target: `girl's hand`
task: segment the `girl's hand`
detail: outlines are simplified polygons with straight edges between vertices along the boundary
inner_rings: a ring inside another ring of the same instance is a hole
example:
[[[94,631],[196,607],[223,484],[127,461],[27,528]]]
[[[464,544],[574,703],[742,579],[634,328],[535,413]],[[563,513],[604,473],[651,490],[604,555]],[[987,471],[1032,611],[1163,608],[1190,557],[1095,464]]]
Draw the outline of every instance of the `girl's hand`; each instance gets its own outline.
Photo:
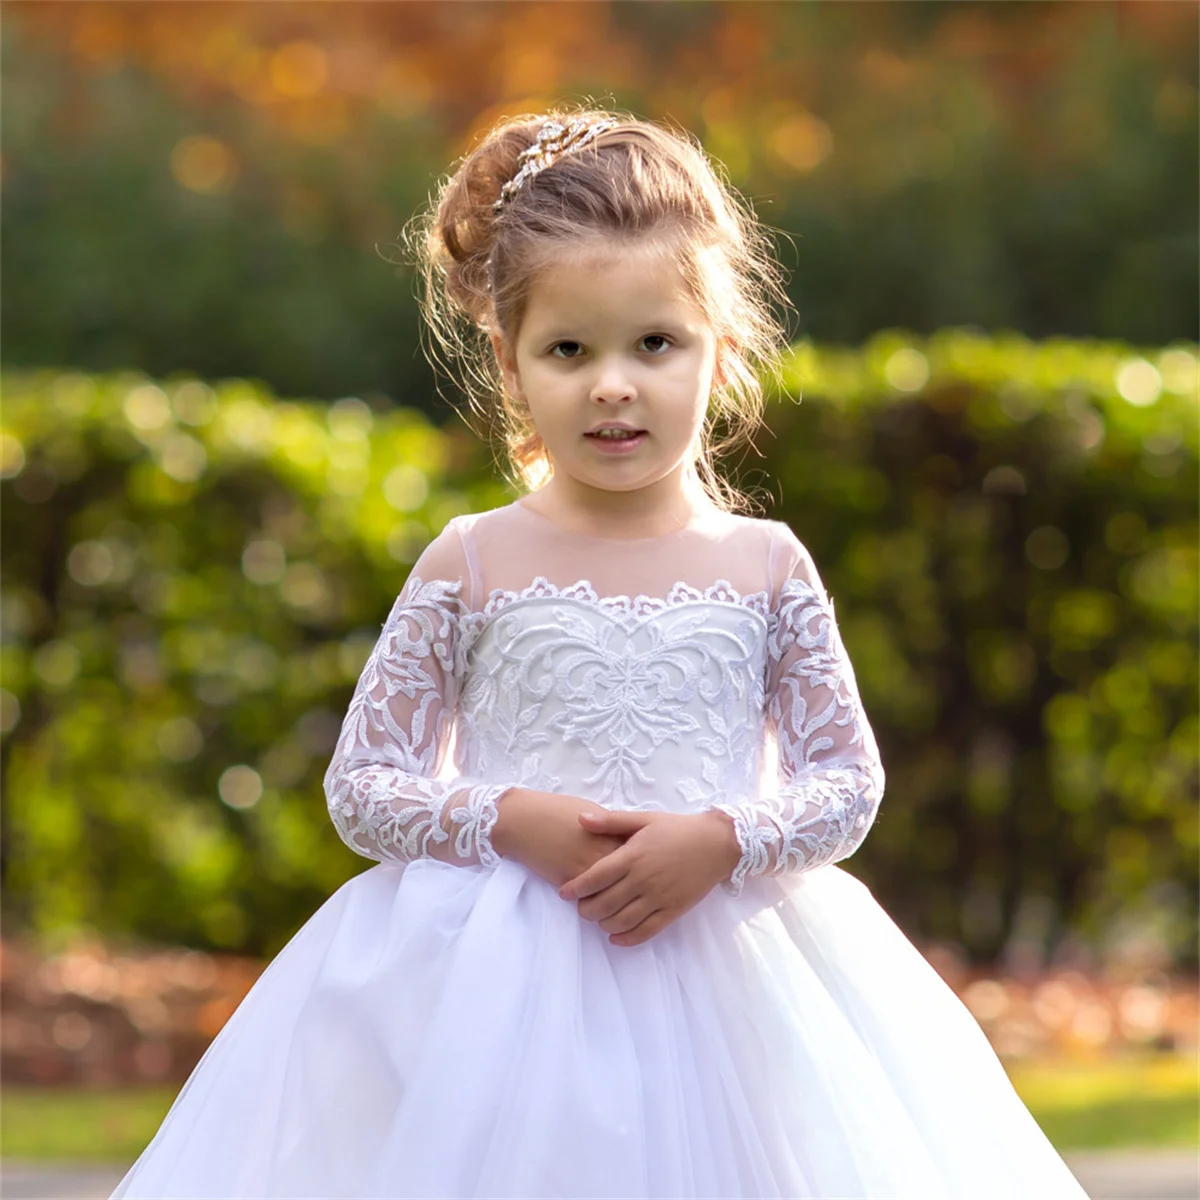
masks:
[[[563,899],[579,899],[579,915],[599,922],[614,945],[633,946],[646,941],[697,904],[715,885],[729,878],[742,855],[731,818],[716,809],[696,814],[604,810],[600,814],[582,813],[578,819],[587,829],[628,836],[628,841],[559,889]]]
[[[557,888],[588,869],[625,842],[625,835],[581,827],[580,817],[585,814],[603,815],[606,810],[599,804],[574,796],[513,787],[498,803],[498,819],[492,831],[492,847],[503,857],[513,858]]]

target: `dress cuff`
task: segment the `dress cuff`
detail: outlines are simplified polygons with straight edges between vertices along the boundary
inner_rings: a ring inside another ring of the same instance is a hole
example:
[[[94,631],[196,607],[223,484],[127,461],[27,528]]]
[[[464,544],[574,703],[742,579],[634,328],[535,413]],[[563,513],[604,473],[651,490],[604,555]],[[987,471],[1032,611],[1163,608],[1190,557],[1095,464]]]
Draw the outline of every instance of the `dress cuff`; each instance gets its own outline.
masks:
[[[767,843],[770,839],[771,825],[761,826],[756,809],[749,803],[716,802],[712,807],[724,813],[732,818],[737,839],[742,851],[742,855],[729,880],[722,881],[721,886],[728,894],[735,896],[740,895],[746,876],[760,874],[765,868],[767,860]]]
[[[475,856],[483,866],[495,867],[502,860],[492,846],[491,835],[498,818],[498,799],[516,785],[505,783],[473,783],[466,792],[465,803],[451,808],[450,817],[458,827],[455,836],[455,851],[460,859],[467,860]]]

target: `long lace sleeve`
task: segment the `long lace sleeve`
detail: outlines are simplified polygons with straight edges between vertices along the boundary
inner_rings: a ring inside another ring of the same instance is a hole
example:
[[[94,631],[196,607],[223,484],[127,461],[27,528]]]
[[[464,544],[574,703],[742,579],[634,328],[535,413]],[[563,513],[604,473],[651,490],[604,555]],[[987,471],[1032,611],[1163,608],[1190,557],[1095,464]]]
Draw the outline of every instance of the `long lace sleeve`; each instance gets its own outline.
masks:
[[[500,860],[491,843],[491,831],[498,817],[497,802],[515,783],[479,780],[461,776],[437,780],[448,746],[463,670],[458,633],[465,606],[463,595],[466,577],[458,535],[448,528],[423,553],[393,606],[359,679],[323,782],[329,814],[342,840],[356,853],[377,861],[410,861],[426,856],[457,865],[494,865]]]
[[[768,643],[767,724],[777,737],[779,782],[775,791],[750,802],[714,804],[733,819],[742,857],[724,888],[736,896],[747,877],[807,871],[846,858],[859,847],[871,827],[884,792],[885,776],[876,741],[861,703],[855,675],[839,633],[831,601],[808,552],[785,525],[791,568],[778,588]]]

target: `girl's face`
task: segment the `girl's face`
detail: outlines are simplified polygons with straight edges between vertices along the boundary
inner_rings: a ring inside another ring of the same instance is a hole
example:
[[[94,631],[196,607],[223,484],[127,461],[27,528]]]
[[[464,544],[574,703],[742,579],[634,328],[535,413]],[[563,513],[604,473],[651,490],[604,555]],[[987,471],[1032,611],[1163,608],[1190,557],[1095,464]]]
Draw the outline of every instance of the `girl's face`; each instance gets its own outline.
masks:
[[[609,248],[593,244],[542,269],[532,283],[525,314],[513,345],[493,339],[510,393],[523,397],[552,460],[556,477],[587,489],[632,492],[658,484],[657,493],[680,482],[693,453],[714,382],[717,340],[713,329],[697,306],[671,256],[658,245],[645,240]],[[614,441],[596,433],[604,427],[618,427],[634,434]]]

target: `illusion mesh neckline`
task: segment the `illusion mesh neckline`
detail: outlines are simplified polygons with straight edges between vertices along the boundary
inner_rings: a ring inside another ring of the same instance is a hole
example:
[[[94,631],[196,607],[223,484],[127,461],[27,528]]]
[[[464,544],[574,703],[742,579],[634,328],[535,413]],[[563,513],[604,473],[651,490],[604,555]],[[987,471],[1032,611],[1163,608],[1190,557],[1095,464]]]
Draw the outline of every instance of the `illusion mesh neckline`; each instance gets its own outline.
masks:
[[[514,507],[563,536],[591,541],[627,545],[659,543],[673,539],[693,529],[703,518],[703,514],[694,514],[681,529],[660,535],[631,538],[584,533],[568,530],[550,518],[525,505],[521,498],[512,502]]]

